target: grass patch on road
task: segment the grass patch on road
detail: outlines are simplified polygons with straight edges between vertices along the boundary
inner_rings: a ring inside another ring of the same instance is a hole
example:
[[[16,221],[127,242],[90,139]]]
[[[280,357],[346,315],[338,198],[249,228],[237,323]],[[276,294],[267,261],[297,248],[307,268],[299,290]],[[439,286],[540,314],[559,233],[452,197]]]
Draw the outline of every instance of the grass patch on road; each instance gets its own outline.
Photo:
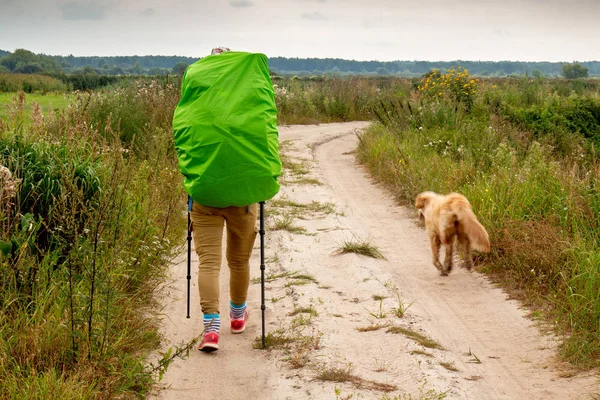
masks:
[[[384,392],[390,392],[398,389],[397,385],[368,380],[358,376],[354,372],[354,366],[350,363],[343,365],[321,365],[316,371],[315,380],[344,383],[350,383],[358,389],[372,390]]]
[[[415,341],[423,346],[427,348],[444,350],[443,346],[437,342],[430,338],[424,335],[410,329],[399,326],[392,326],[387,329],[386,333],[398,334],[402,334],[407,337]]]
[[[361,255],[377,259],[385,259],[384,255],[381,252],[378,248],[367,241],[361,240],[347,240],[333,253],[337,255],[352,253]]]

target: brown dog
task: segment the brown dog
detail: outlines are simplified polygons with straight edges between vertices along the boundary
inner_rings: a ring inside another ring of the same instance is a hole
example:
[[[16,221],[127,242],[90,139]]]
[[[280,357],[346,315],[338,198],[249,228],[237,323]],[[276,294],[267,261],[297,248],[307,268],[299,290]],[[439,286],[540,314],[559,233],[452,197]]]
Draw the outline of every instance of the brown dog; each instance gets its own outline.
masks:
[[[470,271],[473,265],[471,253],[472,249],[484,252],[490,252],[490,245],[488,233],[477,219],[468,200],[463,196],[457,193],[451,193],[445,196],[430,191],[420,193],[416,198],[416,207],[419,211],[419,218],[424,220],[429,237],[433,254],[433,263],[444,277],[452,270],[452,256],[455,240],[461,245],[466,268]],[[439,260],[439,251],[442,243],[445,247],[445,256],[443,266]]]

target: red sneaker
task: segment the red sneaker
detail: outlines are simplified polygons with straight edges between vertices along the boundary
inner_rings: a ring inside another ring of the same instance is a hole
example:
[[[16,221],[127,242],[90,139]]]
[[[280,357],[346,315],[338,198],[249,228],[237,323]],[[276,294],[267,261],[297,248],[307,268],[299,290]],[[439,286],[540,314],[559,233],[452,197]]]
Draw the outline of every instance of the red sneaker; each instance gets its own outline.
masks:
[[[209,332],[205,334],[204,335],[202,341],[200,344],[198,349],[201,351],[208,352],[212,352],[218,350],[219,346],[218,344],[219,338],[219,334],[215,332]]]
[[[247,309],[244,314],[243,318],[237,319],[233,319],[230,313],[230,317],[231,319],[230,323],[230,327],[231,333],[236,334],[244,332],[246,323],[249,317],[249,313]]]

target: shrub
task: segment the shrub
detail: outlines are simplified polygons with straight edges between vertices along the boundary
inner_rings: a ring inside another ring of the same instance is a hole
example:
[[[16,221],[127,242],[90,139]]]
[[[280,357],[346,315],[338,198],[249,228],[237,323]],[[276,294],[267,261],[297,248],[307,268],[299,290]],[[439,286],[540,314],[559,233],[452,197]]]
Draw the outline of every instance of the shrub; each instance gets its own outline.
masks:
[[[474,78],[469,75],[468,70],[464,69],[460,66],[442,74],[439,70],[435,69],[424,75],[418,87],[419,91],[431,99],[439,99],[445,96],[450,98],[458,104],[463,105],[468,112],[472,107],[477,87],[480,81],[479,78]]]
[[[562,69],[562,73],[564,77],[568,79],[587,78],[588,76],[588,68],[577,63],[567,64],[563,65]]]
[[[102,88],[118,82],[120,78],[115,76],[91,74],[57,74],[55,76],[67,85],[73,90],[87,91]]]
[[[25,236],[31,236],[31,252],[41,260],[47,252],[59,251],[55,255],[60,258],[65,257],[66,248],[57,251],[63,242],[72,242],[74,237],[83,233],[82,228],[86,225],[88,212],[93,206],[95,197],[100,189],[99,172],[99,160],[83,148],[75,146],[58,145],[41,141],[34,141],[29,138],[19,135],[12,137],[6,136],[0,137],[0,163],[9,169],[20,183],[15,208],[26,215],[27,224],[32,226],[39,224],[35,230],[24,230],[23,220],[19,221],[18,215],[12,215],[12,224],[5,221],[4,232],[10,232],[16,228],[15,236],[10,238],[14,252],[18,251]],[[62,206],[68,207],[70,215],[79,222],[71,227],[72,231],[65,226],[59,213],[65,211]],[[33,278],[27,278],[28,282],[17,282],[20,287],[32,286]],[[57,203],[62,202],[66,203],[59,207]],[[31,293],[32,287],[26,288]],[[24,278],[18,275],[17,279]]]
[[[26,93],[40,92],[44,93],[48,92],[63,91],[67,90],[67,85],[63,84],[60,80],[45,75],[27,74],[5,73],[0,72],[0,92],[14,92],[23,91]]]
[[[536,105],[527,108],[506,106],[504,113],[509,120],[534,133],[538,139],[549,135],[560,149],[564,149],[560,141],[576,139],[576,135],[580,135],[594,143],[596,147],[600,145],[600,100],[593,97],[577,97]]]

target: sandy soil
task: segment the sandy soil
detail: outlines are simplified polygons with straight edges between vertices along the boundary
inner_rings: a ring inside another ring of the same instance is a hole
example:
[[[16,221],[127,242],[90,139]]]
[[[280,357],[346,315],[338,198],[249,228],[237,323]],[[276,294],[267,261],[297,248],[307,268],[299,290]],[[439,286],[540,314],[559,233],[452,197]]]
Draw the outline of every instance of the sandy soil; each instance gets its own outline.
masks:
[[[572,376],[559,369],[555,354],[556,343],[553,337],[544,335],[515,301],[508,300],[504,292],[490,284],[483,275],[457,267],[448,277],[440,277],[432,264],[426,233],[416,222],[414,210],[397,206],[389,194],[373,183],[355,160],[356,130],[365,127],[364,123],[280,127],[282,150],[296,166],[287,170],[282,180],[282,191],[267,206],[267,225],[272,227],[287,215],[293,217],[293,225],[307,229],[305,233],[294,233],[284,230],[268,230],[266,240],[267,274],[273,279],[266,284],[267,330],[275,336],[287,335],[293,339],[286,350],[257,350],[251,345],[260,334],[260,284],[251,284],[248,304],[252,314],[247,330],[242,336],[228,333],[227,309],[223,307],[223,326],[219,351],[210,355],[194,350],[188,359],[176,361],[165,374],[154,397],[162,399],[333,399],[338,398],[395,399],[500,399],[589,399],[591,394],[600,392],[597,376]],[[173,268],[173,282],[165,299],[164,348],[191,339],[202,331],[195,273],[192,279],[192,319],[185,319],[185,288],[186,260],[184,254]],[[354,254],[336,255],[336,251],[344,242],[362,240],[376,246],[386,259],[375,259]],[[442,348],[426,347],[405,335],[387,332],[390,326],[403,327],[423,335]],[[317,377],[331,377],[335,369],[353,373],[353,382],[325,382]],[[228,271],[224,263],[221,279],[222,305],[228,302]],[[258,239],[252,261],[252,277],[260,277]],[[406,305],[411,304],[402,319],[391,312],[399,306],[399,300]],[[319,313],[311,317],[307,314],[287,315],[303,307],[311,307]],[[315,277],[315,281],[293,279],[293,272]],[[357,328],[380,325],[381,329],[361,333]],[[312,338],[309,345],[301,339]]]

